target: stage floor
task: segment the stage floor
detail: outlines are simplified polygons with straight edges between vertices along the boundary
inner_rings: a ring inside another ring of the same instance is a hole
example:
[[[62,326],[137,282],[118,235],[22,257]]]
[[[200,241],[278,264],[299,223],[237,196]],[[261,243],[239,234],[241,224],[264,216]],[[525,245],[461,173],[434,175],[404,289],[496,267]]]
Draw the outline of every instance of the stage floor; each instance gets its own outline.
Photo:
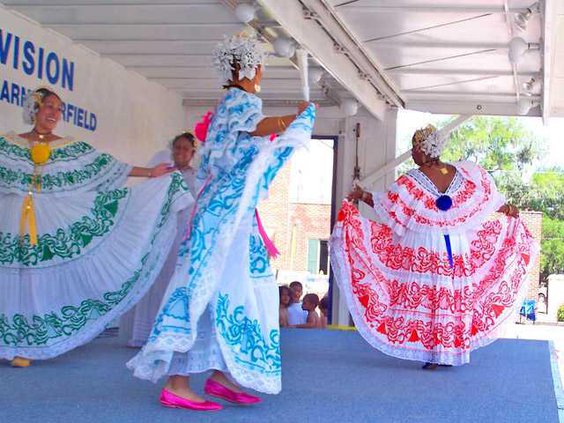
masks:
[[[434,371],[421,371],[420,363],[403,361],[389,357],[373,349],[354,331],[287,330],[282,332],[283,364],[283,391],[277,396],[264,396],[264,403],[248,408],[225,404],[224,410],[214,413],[206,413],[164,408],[158,404],[159,385],[134,379],[124,364],[137,351],[122,346],[117,337],[98,338],[94,342],[50,361],[36,362],[29,369],[11,369],[6,361],[0,362],[0,422],[26,423],[31,422],[120,422],[185,422],[267,423],[304,422],[374,422],[379,423],[434,422],[558,423],[558,411],[554,386],[549,342],[503,339],[473,353],[471,364],[456,368],[440,368]],[[194,378],[194,387],[202,389],[204,375]]]

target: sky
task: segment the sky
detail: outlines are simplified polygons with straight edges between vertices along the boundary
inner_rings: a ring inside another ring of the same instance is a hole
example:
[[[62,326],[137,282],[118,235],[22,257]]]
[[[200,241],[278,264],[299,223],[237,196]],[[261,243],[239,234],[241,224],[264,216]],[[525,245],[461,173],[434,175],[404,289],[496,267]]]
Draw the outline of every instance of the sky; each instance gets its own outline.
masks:
[[[547,144],[547,153],[542,162],[538,164],[546,167],[557,166],[564,167],[564,118],[551,118],[545,126],[540,117],[518,117],[529,130],[544,138]],[[436,115],[428,113],[406,110],[400,110],[398,114],[397,137],[398,155],[407,150],[410,146],[411,136],[416,129],[423,127],[430,123],[435,124],[449,117],[448,115]]]

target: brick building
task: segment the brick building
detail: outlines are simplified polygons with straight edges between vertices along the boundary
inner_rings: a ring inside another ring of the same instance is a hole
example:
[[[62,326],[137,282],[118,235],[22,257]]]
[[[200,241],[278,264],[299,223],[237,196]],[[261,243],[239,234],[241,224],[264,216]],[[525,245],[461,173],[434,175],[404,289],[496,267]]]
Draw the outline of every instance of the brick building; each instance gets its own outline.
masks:
[[[316,248],[320,254],[325,247],[323,243],[329,239],[331,229],[330,226],[331,204],[300,203],[291,200],[290,191],[291,186],[290,182],[291,164],[282,169],[272,185],[267,199],[260,204],[259,212],[265,228],[281,253],[279,257],[271,262],[273,269],[283,269],[295,271],[311,271],[314,257],[313,253]],[[323,263],[315,263],[323,267]]]
[[[542,226],[542,212],[530,211],[521,211],[520,216],[536,241],[537,241],[540,248]],[[537,300],[540,274],[540,253],[532,266],[528,276],[528,287],[526,297],[528,299],[532,299]]]
[[[259,210],[265,229],[281,253],[279,257],[271,261],[272,268],[278,275],[278,283],[288,283],[293,280],[299,280],[306,285],[304,292],[315,292],[324,296],[328,285],[328,241],[330,234],[332,175],[333,157],[332,140],[313,140],[308,151],[297,152],[289,163],[280,172],[271,186],[268,199],[261,202]]]

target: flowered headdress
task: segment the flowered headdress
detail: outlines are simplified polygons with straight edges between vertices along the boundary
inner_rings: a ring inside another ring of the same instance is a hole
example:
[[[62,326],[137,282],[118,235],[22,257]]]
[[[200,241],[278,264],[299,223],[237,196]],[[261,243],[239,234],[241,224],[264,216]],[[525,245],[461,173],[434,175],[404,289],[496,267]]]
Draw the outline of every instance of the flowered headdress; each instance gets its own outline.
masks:
[[[416,130],[413,137],[413,141],[414,147],[420,150],[431,158],[438,158],[444,149],[446,142],[446,137],[442,137],[438,130],[432,125],[427,125],[426,127]]]
[[[427,125],[425,128],[419,129],[413,134],[413,147],[419,149],[432,158],[438,158],[444,149],[447,141],[451,132],[463,122],[471,117],[467,115],[460,115],[452,120],[439,130],[433,125]]]
[[[217,45],[213,51],[213,63],[222,80],[223,84],[227,84],[233,77],[233,72],[236,68],[235,65],[238,65],[238,76],[240,81],[245,78],[252,79],[255,77],[257,67],[263,64],[266,55],[261,46],[257,38],[242,34],[238,34],[226,39]]]
[[[26,96],[23,105],[23,117],[24,123],[31,125],[35,123],[35,116],[43,102],[43,99],[49,94],[55,94],[52,90],[47,87],[40,87],[30,92]]]

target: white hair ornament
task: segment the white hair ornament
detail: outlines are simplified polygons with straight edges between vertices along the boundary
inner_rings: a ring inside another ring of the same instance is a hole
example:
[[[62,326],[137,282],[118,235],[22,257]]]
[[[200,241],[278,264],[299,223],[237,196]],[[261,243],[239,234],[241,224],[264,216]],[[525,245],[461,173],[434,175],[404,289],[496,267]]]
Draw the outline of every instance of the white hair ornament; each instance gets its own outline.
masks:
[[[428,125],[424,128],[417,130],[414,135],[415,139],[415,143],[419,149],[431,158],[438,158],[442,154],[451,131],[469,118],[469,115],[460,115],[438,131],[433,125]]]
[[[36,90],[29,92],[25,97],[23,105],[23,119],[24,123],[31,125],[35,123],[35,117],[43,101],[43,95],[36,88]]]
[[[224,85],[233,79],[233,72],[236,68],[236,63],[239,67],[238,72],[239,81],[245,78],[252,79],[255,77],[258,66],[263,64],[266,55],[261,46],[258,39],[254,37],[239,34],[225,39],[214,48],[213,53],[213,63],[216,70],[219,74]]]

